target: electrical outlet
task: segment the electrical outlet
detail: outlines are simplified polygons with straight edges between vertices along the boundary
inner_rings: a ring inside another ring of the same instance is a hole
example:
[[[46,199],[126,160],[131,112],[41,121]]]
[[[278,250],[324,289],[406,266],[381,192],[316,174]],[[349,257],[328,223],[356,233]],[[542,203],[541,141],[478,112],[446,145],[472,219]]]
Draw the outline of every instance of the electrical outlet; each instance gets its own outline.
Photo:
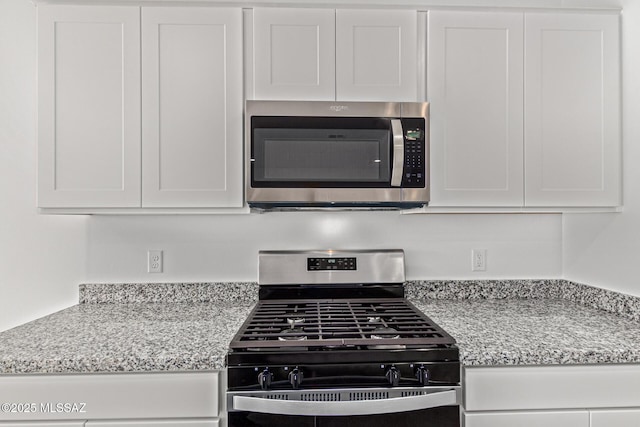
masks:
[[[163,273],[163,251],[159,250],[148,250],[148,273]]]
[[[472,249],[472,271],[486,271],[486,263],[487,249]]]

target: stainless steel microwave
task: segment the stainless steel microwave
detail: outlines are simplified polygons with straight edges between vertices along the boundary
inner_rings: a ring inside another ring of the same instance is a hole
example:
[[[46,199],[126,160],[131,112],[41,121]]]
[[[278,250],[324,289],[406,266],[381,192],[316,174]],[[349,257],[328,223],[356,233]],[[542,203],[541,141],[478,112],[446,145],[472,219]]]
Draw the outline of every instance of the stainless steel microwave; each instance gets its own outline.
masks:
[[[421,206],[429,202],[428,134],[429,103],[285,101],[246,101],[246,195],[249,206],[256,208],[408,208]]]

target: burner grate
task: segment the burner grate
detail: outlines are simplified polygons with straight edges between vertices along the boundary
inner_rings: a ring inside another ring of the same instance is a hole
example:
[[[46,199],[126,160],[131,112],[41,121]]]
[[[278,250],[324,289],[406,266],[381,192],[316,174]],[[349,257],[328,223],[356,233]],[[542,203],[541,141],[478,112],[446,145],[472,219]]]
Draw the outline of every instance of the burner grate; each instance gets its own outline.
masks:
[[[234,338],[230,345],[232,349],[249,349],[299,347],[324,347],[328,348],[360,346],[402,348],[456,343],[454,339],[406,300],[400,298],[376,299],[330,300],[274,300],[260,301]]]

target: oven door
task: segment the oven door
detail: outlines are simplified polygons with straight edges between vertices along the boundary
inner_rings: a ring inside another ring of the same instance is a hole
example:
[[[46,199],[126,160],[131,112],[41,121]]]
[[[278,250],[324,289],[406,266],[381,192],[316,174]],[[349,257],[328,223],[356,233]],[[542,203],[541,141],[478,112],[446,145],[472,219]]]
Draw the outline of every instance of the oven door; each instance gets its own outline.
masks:
[[[282,426],[319,427],[386,427],[390,425],[406,427],[430,426],[439,427],[459,427],[460,423],[459,407],[460,387],[428,387],[419,389],[409,388],[313,390],[297,392],[228,393],[229,427],[253,426],[268,427]]]

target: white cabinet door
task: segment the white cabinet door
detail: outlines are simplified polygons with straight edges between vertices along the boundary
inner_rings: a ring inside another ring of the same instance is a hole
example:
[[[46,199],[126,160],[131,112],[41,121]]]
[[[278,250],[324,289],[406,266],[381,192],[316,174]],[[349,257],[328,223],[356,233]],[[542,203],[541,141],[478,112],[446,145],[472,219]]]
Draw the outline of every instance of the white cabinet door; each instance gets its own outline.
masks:
[[[417,12],[409,10],[336,10],[336,100],[347,101],[416,101],[418,96],[417,81]]]
[[[570,408],[592,408],[637,407],[640,401],[640,364],[602,364],[600,365],[556,365],[526,366],[464,367],[464,382],[463,386],[465,407],[466,411],[482,411],[559,410]]]
[[[253,99],[284,100],[335,100],[335,11],[331,9],[256,8],[253,12],[254,92]]]
[[[238,8],[150,8],[142,8],[143,126],[143,180],[142,207],[242,207],[242,11]]]
[[[153,417],[159,419],[187,419],[192,417],[204,420],[215,419],[219,416],[220,384],[218,372],[177,372],[85,374],[0,375],[0,403],[9,402],[36,402],[38,411],[27,415],[29,419],[41,422],[53,420],[63,420],[70,425],[75,426],[70,420],[142,420]],[[27,419],[26,414],[18,412],[0,412],[0,419],[14,422]],[[68,408],[58,409],[58,403],[69,404]],[[202,427],[197,424],[189,427]]]
[[[140,21],[138,7],[84,6],[58,6],[38,5],[38,173],[38,207],[135,207],[140,205]]]
[[[428,21],[428,56],[427,89],[431,122],[431,202],[431,206],[523,206],[523,15],[519,13],[430,11]]]
[[[589,415],[588,411],[576,411],[552,412],[543,411],[539,412],[512,412],[496,413],[464,414],[464,423],[465,427],[564,427],[589,427]]]
[[[525,205],[530,206],[616,206],[620,204],[620,171],[621,157],[619,63],[619,15],[530,13],[526,15],[525,56],[526,83],[525,88],[525,166],[526,174]]]
[[[218,419],[200,419],[196,420],[180,419],[176,419],[172,420],[155,420],[133,421],[126,420],[118,421],[109,421],[105,422],[101,421],[89,421],[86,423],[86,427],[162,427],[219,427],[220,423]]]
[[[613,410],[591,411],[590,416],[591,420],[590,427],[636,427],[640,426],[640,409],[636,409],[634,410]]]
[[[9,422],[5,423],[0,421],[0,427],[85,427],[85,421],[71,421],[57,422],[53,421],[49,422]]]

